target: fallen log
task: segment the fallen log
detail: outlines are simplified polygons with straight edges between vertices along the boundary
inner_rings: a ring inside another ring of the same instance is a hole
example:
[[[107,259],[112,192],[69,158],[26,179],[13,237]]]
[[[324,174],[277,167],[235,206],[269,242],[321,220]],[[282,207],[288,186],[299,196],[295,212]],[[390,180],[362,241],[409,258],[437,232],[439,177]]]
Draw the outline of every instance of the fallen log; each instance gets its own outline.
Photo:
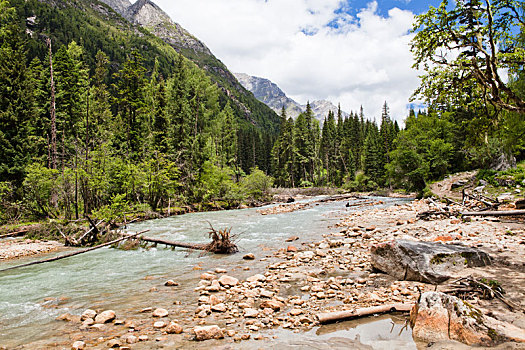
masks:
[[[492,211],[472,212],[462,212],[461,215],[464,216],[510,216],[521,215],[525,215],[525,210],[512,210],[508,211]]]
[[[6,234],[0,235],[0,239],[4,238],[15,237],[23,235],[29,231],[28,229],[24,229],[19,231],[13,232]]]
[[[45,263],[55,261],[74,256],[98,249],[104,247],[109,246],[124,240],[138,236],[150,230],[145,230],[134,234],[125,236],[115,240],[97,246],[82,250],[77,251],[59,256],[42,260],[32,262],[20,265],[14,266],[0,270],[0,272],[3,272],[23,267]]]
[[[402,303],[396,303],[394,304],[389,304],[352,310],[324,313],[318,314],[317,317],[320,323],[323,324],[341,321],[351,318],[357,318],[364,317],[376,314],[381,314],[395,312],[409,312],[414,304]]]
[[[202,250],[207,250],[208,244],[198,243],[191,243],[179,242],[171,241],[163,239],[148,237],[143,236],[139,238],[143,241],[144,241],[157,244],[163,244],[168,246],[184,248]]]

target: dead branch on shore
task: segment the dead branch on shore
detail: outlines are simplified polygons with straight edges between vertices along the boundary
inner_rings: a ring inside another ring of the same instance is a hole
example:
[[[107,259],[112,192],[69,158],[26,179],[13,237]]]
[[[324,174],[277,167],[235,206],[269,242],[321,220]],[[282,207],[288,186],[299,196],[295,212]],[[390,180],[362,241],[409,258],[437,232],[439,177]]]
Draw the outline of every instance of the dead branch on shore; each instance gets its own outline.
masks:
[[[462,212],[461,215],[464,216],[518,216],[525,215],[525,210],[511,210],[509,211],[489,211],[469,212]]]
[[[395,312],[409,312],[413,306],[413,304],[403,303],[397,303],[393,304],[389,304],[352,310],[324,313],[317,314],[317,318],[321,324],[331,323],[334,322],[341,321],[352,318],[357,318],[364,317],[376,314],[381,314]]]
[[[28,266],[45,263],[59,260],[74,256],[85,253],[120,242],[127,239],[136,237],[143,233],[147,232],[150,230],[145,230],[131,235],[127,235],[118,239],[93,247],[82,250],[77,251],[63,255],[55,257],[37,261],[15,266],[0,270],[2,272]]]
[[[13,232],[6,234],[0,235],[0,239],[5,238],[7,238],[21,236],[28,232],[30,230],[28,229],[24,229],[22,230],[18,230],[20,231]]]
[[[470,277],[466,277],[464,278],[460,278],[447,285],[445,290],[442,290],[443,293],[452,294],[464,300],[467,299],[472,299],[476,295],[483,299],[490,300],[496,298],[505,304],[512,312],[519,307],[504,297],[505,292],[501,286],[495,281],[487,281],[484,279],[477,279]]]

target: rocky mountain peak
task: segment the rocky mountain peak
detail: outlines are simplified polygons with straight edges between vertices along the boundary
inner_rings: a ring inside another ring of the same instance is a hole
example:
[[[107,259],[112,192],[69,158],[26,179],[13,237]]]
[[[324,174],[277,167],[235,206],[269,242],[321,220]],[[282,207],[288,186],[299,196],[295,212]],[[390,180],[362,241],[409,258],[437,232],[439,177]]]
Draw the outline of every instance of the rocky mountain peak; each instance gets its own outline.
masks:
[[[124,17],[126,17],[126,12],[131,5],[132,5],[130,1],[128,0],[101,0],[101,1],[109,6],[113,9],[118,13]]]
[[[276,84],[267,79],[248,75],[243,73],[234,73],[234,74],[238,81],[260,101],[266,104],[276,112],[280,114],[282,107],[284,107],[288,116],[294,118],[306,110],[306,106],[300,104],[287,96]],[[317,120],[318,120],[322,123],[327,116],[329,111],[337,113],[338,107],[329,101],[325,100],[317,100],[310,103],[311,108]],[[342,111],[343,117],[347,117],[348,113]]]
[[[145,27],[153,27],[164,24],[170,25],[174,24],[170,17],[163,10],[150,0],[138,0],[132,5],[128,7],[127,12],[127,17],[140,24]]]

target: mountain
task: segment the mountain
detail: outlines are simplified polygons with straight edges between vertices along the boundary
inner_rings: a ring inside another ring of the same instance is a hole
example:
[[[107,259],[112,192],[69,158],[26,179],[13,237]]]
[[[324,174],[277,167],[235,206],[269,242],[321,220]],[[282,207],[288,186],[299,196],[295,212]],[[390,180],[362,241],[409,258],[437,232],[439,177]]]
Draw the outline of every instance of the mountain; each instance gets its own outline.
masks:
[[[306,110],[306,105],[302,105],[290,98],[274,83],[268,79],[253,76],[243,73],[234,73],[234,74],[238,81],[260,101],[264,103],[278,113],[280,113],[284,105],[287,115],[295,119],[298,115]],[[323,122],[329,111],[337,112],[338,107],[329,101],[325,100],[310,101],[311,108],[317,120]],[[343,111],[342,112],[343,117],[347,117],[349,114]]]
[[[286,94],[274,83],[267,79],[252,76],[242,73],[233,73],[237,79],[246,89],[254,94],[255,98],[264,103],[278,113],[280,113],[284,105],[287,115],[294,118],[304,111],[304,107],[292,99],[286,96]]]
[[[205,44],[172,20],[165,12],[152,2],[147,0],[140,0],[133,4],[126,0],[39,0],[10,0],[10,5],[16,9],[16,22],[20,27],[21,31],[28,34],[24,39],[26,43],[28,62],[37,57],[44,63],[48,53],[45,38],[51,38],[53,52],[57,52],[74,41],[83,47],[83,57],[90,72],[95,72],[97,51],[103,51],[109,58],[107,86],[111,87],[116,82],[116,74],[124,65],[134,51],[140,53],[142,65],[145,69],[145,74],[148,78],[156,67],[159,75],[165,78],[174,75],[180,55],[194,62],[198,70],[202,72],[220,89],[216,98],[221,110],[229,105],[237,122],[238,156],[245,172],[256,165],[265,170],[269,168],[269,158],[267,154],[279,129],[279,116],[270,108],[258,100],[242,86],[224,64],[212,54]]]
[[[205,44],[171,19],[160,7],[150,0],[139,0],[132,4],[127,0],[101,0],[129,21],[141,27],[162,40],[206,71],[209,76],[216,82],[223,92],[227,99],[232,101],[232,108],[250,124],[273,134],[277,132],[279,123],[277,114],[270,110],[266,105],[255,98],[242,86],[228,69],[209,49]]]

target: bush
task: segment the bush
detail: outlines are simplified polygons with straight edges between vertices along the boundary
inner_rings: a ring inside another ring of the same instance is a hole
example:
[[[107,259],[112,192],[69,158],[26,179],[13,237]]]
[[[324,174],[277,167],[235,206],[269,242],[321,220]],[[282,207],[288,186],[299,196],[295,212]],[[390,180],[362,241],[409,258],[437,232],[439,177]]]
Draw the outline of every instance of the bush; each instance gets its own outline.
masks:
[[[252,169],[250,174],[242,179],[240,184],[246,195],[254,199],[260,199],[267,196],[269,190],[272,188],[274,180],[273,178],[267,175],[261,170],[256,167]]]

